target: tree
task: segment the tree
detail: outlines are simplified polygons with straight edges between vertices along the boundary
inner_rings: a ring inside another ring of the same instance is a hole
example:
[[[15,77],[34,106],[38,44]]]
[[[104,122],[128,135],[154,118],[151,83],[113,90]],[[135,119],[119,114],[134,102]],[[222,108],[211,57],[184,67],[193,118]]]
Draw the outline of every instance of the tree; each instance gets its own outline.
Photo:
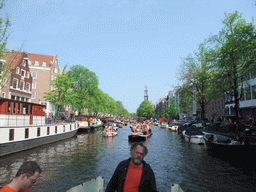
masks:
[[[72,102],[73,107],[75,107],[79,112],[80,113],[84,108],[88,108],[89,110],[93,107],[92,104],[93,98],[99,89],[98,88],[98,79],[95,73],[84,67],[80,65],[75,65],[70,68],[69,73],[70,77],[74,83],[73,82],[72,90],[73,90],[75,94],[75,98],[74,102]]]
[[[144,100],[140,105],[138,109],[137,110],[137,116],[142,117],[149,117],[153,116],[154,110],[152,105],[148,100]]]
[[[9,36],[8,31],[7,33],[9,27],[11,26],[10,21],[8,16],[6,14],[6,19],[0,18],[0,35],[0,58],[4,58],[5,55],[4,52],[7,51],[6,48],[7,41]],[[0,62],[0,88],[5,86],[7,82],[8,74],[10,71],[9,65],[8,62]],[[0,10],[2,10],[4,6],[4,0],[0,1]]]
[[[211,63],[212,67],[215,71],[214,76],[214,81],[217,82],[218,88],[224,93],[229,96],[234,98],[235,106],[235,113],[236,119],[238,122],[239,110],[239,100],[243,97],[244,93],[244,88],[248,87],[248,80],[250,77],[250,75],[256,75],[256,34],[254,22],[248,23],[242,18],[242,14],[240,14],[236,11],[232,14],[225,14],[225,18],[223,21],[224,26],[218,35],[212,36],[210,37],[208,42],[212,43],[209,49],[209,58],[211,59]]]
[[[192,92],[189,87],[185,84],[184,84],[181,89],[180,93],[179,108],[181,112],[186,114],[191,108],[192,97],[191,99]]]
[[[194,52],[194,55],[189,54],[188,57],[182,59],[182,63],[180,67],[180,74],[179,78],[183,84],[186,84],[187,90],[189,90],[190,91],[192,100],[199,104],[201,111],[200,116],[203,120],[204,119],[205,113],[205,108],[208,103],[213,99],[218,98],[222,95],[219,89],[216,89],[216,86],[214,86],[213,75],[214,74],[213,70],[210,66],[210,63],[208,54],[208,50],[206,46],[206,42],[199,44],[198,52]]]
[[[65,72],[65,70],[67,66],[65,66],[61,74],[57,75],[55,80],[53,80],[52,84],[54,88],[54,90],[47,92],[44,93],[44,97],[46,100],[53,101],[57,106],[57,116],[59,116],[59,114],[61,106],[65,105],[66,104],[70,104],[72,100],[73,101],[75,97],[74,93],[71,89],[73,82],[71,78],[70,80],[70,76],[68,72]]]

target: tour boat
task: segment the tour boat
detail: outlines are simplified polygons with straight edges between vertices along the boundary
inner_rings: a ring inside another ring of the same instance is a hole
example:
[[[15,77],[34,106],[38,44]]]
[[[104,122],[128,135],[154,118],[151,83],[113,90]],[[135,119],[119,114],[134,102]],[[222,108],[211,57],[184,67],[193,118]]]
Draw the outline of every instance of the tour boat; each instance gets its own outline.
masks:
[[[195,144],[205,144],[205,141],[203,137],[204,134],[199,128],[189,127],[187,129],[182,132],[183,137],[184,135],[185,141]]]
[[[45,114],[46,106],[44,105],[22,101],[15,100],[3,98],[0,99],[0,156],[2,156],[43,145],[72,137],[77,133],[78,127],[76,122],[66,123],[46,124],[46,119]]]

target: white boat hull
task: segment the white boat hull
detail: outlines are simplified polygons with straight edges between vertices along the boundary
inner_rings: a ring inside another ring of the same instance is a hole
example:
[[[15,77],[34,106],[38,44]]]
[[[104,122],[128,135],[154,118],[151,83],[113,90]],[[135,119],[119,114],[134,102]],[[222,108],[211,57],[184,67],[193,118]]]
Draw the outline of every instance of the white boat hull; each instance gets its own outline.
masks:
[[[184,135],[185,141],[189,142],[193,144],[205,144],[205,139],[204,141],[203,135],[192,135],[190,136],[185,134],[185,129],[182,133],[183,137]]]
[[[33,126],[11,127],[0,127],[0,156],[2,156],[21,151],[33,148],[50,143],[69,138],[74,136],[77,132],[78,128],[77,123],[66,123],[64,124],[50,124]]]
[[[169,129],[173,131],[178,131],[178,125],[172,125],[174,126],[170,126]]]

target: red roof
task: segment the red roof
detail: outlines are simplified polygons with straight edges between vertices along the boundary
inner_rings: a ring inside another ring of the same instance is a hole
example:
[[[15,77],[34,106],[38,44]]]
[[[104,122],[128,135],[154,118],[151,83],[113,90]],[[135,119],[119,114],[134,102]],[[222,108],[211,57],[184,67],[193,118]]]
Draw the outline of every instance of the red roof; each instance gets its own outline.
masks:
[[[24,52],[13,51],[11,52],[4,52],[5,56],[5,60],[7,61],[10,68],[14,68],[18,66],[19,64],[23,62],[23,59],[27,57],[27,54]]]
[[[54,56],[47,55],[37,54],[32,53],[28,53],[28,57],[31,62],[31,65],[34,65],[36,60],[37,61],[39,62],[39,66],[42,66],[42,63],[45,62],[46,62],[46,66],[49,67],[50,67],[52,62],[53,62],[54,58]]]

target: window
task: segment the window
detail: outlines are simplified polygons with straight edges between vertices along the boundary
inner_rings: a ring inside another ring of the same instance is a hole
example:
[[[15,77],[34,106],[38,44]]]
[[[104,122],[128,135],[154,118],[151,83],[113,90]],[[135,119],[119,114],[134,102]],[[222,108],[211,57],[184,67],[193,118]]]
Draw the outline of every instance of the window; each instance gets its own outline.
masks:
[[[252,99],[256,99],[256,85],[255,85],[253,86],[252,87]]]
[[[18,80],[17,79],[13,79],[13,88],[15,89],[19,87],[17,87],[18,83]]]
[[[57,133],[57,126],[55,126],[55,133]]]
[[[25,128],[25,138],[29,138],[29,128]]]
[[[4,63],[0,62],[0,68],[3,68],[3,64]]]
[[[28,83],[26,83],[26,91],[29,92],[30,92],[30,84]]]
[[[54,72],[57,73],[58,73],[58,70],[55,66],[54,68]]]
[[[36,82],[32,82],[32,89],[36,89]]]
[[[24,58],[23,62],[23,66],[26,66],[26,60]]]
[[[33,71],[32,74],[32,76],[35,80],[37,77],[37,72]]]
[[[31,98],[34,99],[36,98],[36,93],[34,92],[32,92]]]
[[[20,68],[18,66],[16,69],[16,73],[19,74]]]
[[[36,66],[39,66],[39,62],[37,61],[36,60],[34,65]]]
[[[44,67],[46,67],[46,62],[43,62],[42,65]]]
[[[30,72],[28,70],[27,72],[27,78],[31,77],[30,76]]]
[[[2,92],[2,96],[4,99],[6,95],[5,92]]]
[[[22,69],[21,70],[21,76],[24,77],[25,77],[26,71]]]
[[[32,63],[29,59],[28,61],[28,65],[31,65]]]
[[[40,127],[38,127],[37,130],[37,135],[39,138],[40,134]]]
[[[50,133],[50,127],[47,127],[47,135],[51,134]]]
[[[21,81],[20,84],[20,90],[24,90],[24,81]]]
[[[14,139],[14,129],[10,129],[9,132],[9,141],[15,140]]]

